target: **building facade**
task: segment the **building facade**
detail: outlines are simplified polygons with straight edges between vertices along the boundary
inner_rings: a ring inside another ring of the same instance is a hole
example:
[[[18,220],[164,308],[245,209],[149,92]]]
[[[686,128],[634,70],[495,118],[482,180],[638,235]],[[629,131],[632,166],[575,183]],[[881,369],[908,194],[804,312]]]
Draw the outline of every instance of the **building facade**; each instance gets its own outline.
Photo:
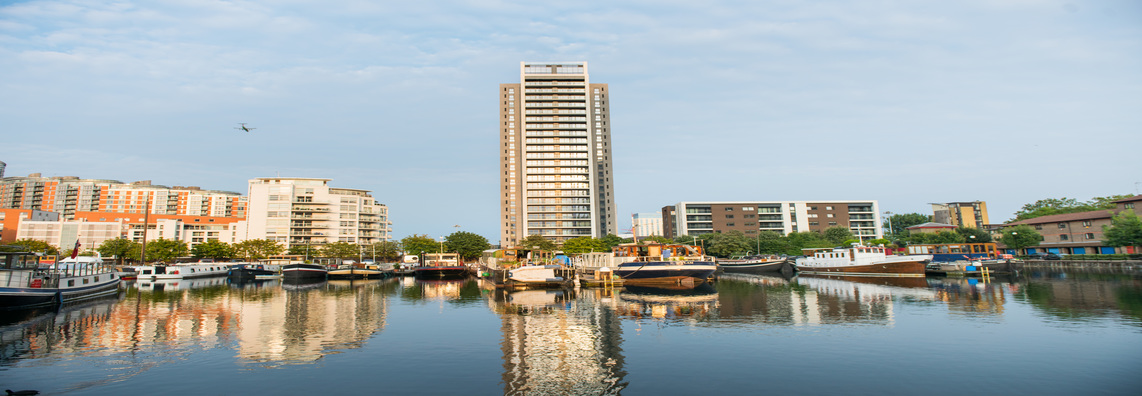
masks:
[[[268,239],[276,241],[287,247],[298,245],[320,246],[332,242],[341,242],[365,244],[391,240],[391,223],[389,219],[387,206],[376,201],[367,190],[329,187],[330,179],[273,177],[250,179],[249,184],[247,219],[248,228],[247,239]]]
[[[932,204],[934,223],[952,224],[958,227],[966,227],[982,229],[989,223],[987,211],[986,202],[982,201],[972,201],[970,202],[954,202],[938,204]]]
[[[1033,227],[1043,238],[1039,245],[1026,248],[1021,251],[1008,250],[1012,254],[1026,254],[1049,253],[1078,255],[1087,254],[1108,254],[1137,253],[1133,247],[1117,247],[1107,246],[1104,241],[1103,226],[1110,227],[1114,216],[1125,211],[1131,211],[1138,215],[1142,215],[1142,194],[1116,201],[1116,208],[1112,210],[1102,210],[1045,216],[1008,223],[1007,226],[1026,225]]]
[[[245,198],[235,192],[204,190],[198,187],[189,187],[152,185],[150,181],[141,181],[129,183],[106,179],[82,179],[73,176],[45,177],[35,173],[25,177],[9,177],[0,179],[0,209],[29,209],[58,212],[66,219],[74,219],[77,212],[145,213],[148,209],[153,214],[225,217],[245,217]]]
[[[0,209],[0,244],[7,242],[12,242],[18,239],[18,232],[20,223],[24,221],[57,221],[61,218],[57,212],[49,212],[31,209]]]
[[[93,251],[108,239],[128,239],[142,243],[145,233],[147,241],[153,241],[158,239],[179,240],[187,243],[188,248],[211,240],[231,244],[244,241],[246,233],[246,223],[244,219],[201,216],[130,214],[106,212],[78,212],[73,220],[60,219],[56,213],[56,219],[23,220],[19,224],[16,234],[16,239],[34,239],[43,241],[62,249],[71,248],[79,239],[82,251]]]
[[[821,232],[831,227],[846,227],[862,240],[883,238],[881,219],[877,215],[879,209],[877,200],[862,201],[754,201],[732,202],[684,202],[662,208],[663,233],[666,238],[674,238],[684,235],[696,235],[737,230],[748,236],[755,236],[761,231],[772,231],[784,235],[794,232]]]
[[[657,213],[638,213],[633,216],[633,227],[632,234],[635,236],[640,238],[652,236],[663,236],[663,229],[662,216]]]
[[[609,108],[609,90],[607,84],[590,83],[587,62],[557,63],[520,63],[520,83],[500,84],[500,103],[499,147],[501,196],[500,245],[513,247],[529,235],[540,235],[558,243],[577,237],[602,237],[617,230],[614,196]]]

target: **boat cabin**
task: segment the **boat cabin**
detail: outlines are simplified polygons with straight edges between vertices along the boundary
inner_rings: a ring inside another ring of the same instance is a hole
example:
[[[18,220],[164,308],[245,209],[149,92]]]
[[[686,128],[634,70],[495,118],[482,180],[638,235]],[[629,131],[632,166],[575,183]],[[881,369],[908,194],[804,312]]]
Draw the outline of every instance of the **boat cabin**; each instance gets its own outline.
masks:
[[[704,254],[701,247],[688,245],[674,244],[665,244],[657,243],[641,244],[630,243],[617,245],[612,250],[615,257],[633,257],[646,258],[658,260],[683,260],[687,258],[702,257]]]
[[[998,255],[997,245],[993,243],[960,243],[956,244],[920,244],[910,245],[906,247],[907,254],[914,255],[932,255],[932,262],[949,262],[963,260],[997,259]]]
[[[460,259],[458,253],[424,253],[424,266],[431,267],[448,267],[460,265]]]

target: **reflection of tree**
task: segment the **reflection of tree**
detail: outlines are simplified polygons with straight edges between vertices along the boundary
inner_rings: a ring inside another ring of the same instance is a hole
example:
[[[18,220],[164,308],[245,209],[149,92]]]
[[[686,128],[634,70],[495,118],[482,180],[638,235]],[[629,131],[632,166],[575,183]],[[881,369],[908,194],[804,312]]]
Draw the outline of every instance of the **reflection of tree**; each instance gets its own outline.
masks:
[[[1111,272],[1069,270],[1067,271],[1034,271],[1025,275],[1025,283],[1015,294],[1015,298],[1024,300],[1048,314],[1062,319],[1075,320],[1102,317],[1108,312],[1117,311],[1124,315],[1142,320],[1142,286],[1131,275]]]

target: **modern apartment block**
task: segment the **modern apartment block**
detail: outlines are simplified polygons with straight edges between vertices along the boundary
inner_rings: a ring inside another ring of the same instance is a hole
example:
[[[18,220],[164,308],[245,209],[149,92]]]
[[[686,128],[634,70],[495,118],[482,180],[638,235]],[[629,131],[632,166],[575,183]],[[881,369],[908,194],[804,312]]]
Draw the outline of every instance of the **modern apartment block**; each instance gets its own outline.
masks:
[[[662,216],[657,213],[638,213],[633,216],[632,221],[633,229],[631,233],[640,238],[651,236],[663,236],[663,229]]]
[[[47,177],[35,173],[25,177],[9,177],[0,179],[0,209],[31,209],[58,212],[66,219],[74,219],[77,212],[145,213],[148,203],[152,214],[226,217],[245,217],[245,201],[238,192],[204,190],[198,187],[170,187],[151,184],[149,180],[129,183],[106,179],[82,179],[73,176]]]
[[[137,214],[102,212],[77,212],[74,220],[54,219],[26,219],[19,222],[16,239],[34,239],[43,241],[62,249],[69,249],[79,240],[83,251],[92,251],[109,239],[128,239],[141,243],[145,234],[148,241],[163,239],[184,241],[190,247],[212,240],[231,244],[245,240],[246,230],[246,223],[243,219],[200,216]]]
[[[287,247],[295,245],[321,245],[332,242],[342,242],[365,244],[391,240],[391,222],[388,216],[388,208],[374,199],[368,190],[329,187],[328,183],[332,179],[268,177],[249,180],[249,204],[247,214],[248,232],[247,239],[270,239],[281,243]]]
[[[31,209],[0,209],[0,244],[5,244],[2,242],[11,242],[19,239],[17,235],[20,224],[25,221],[57,221],[61,218],[57,212],[49,212]]]
[[[737,230],[748,236],[757,235],[759,231],[772,231],[784,235],[794,232],[822,232],[827,228],[839,226],[848,228],[861,239],[875,239],[883,237],[877,200],[862,201],[756,201],[734,202],[684,202],[662,208],[663,232],[668,239],[683,235],[696,235]]]
[[[933,222],[938,223],[951,224],[960,227],[967,227],[983,229],[989,223],[987,211],[986,202],[980,201],[972,201],[970,202],[965,202],[935,203],[931,204],[933,211]]]
[[[541,235],[558,243],[577,237],[602,237],[609,233],[616,233],[617,225],[614,196],[609,109],[609,92],[607,84],[590,83],[587,62],[553,63],[520,63],[520,83],[500,84],[500,126],[501,216],[501,246],[514,246],[529,235]]]

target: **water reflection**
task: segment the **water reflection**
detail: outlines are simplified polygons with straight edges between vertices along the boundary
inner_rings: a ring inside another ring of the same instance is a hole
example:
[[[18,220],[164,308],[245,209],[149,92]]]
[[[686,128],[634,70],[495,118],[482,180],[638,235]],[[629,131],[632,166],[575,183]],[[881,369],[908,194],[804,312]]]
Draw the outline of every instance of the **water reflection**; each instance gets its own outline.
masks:
[[[1107,270],[1052,270],[1042,269],[1027,271],[1021,276],[1019,285],[1014,291],[1014,298],[1028,303],[1044,313],[1058,320],[1069,321],[1084,321],[1108,316],[1126,318],[1134,325],[1142,325],[1142,273]]]
[[[618,394],[626,385],[624,378],[621,329],[613,300],[605,290],[584,290],[577,293],[570,290],[531,290],[512,292],[493,290],[488,301],[491,309],[500,316],[502,337],[501,346],[504,368],[502,380],[504,394]]]

